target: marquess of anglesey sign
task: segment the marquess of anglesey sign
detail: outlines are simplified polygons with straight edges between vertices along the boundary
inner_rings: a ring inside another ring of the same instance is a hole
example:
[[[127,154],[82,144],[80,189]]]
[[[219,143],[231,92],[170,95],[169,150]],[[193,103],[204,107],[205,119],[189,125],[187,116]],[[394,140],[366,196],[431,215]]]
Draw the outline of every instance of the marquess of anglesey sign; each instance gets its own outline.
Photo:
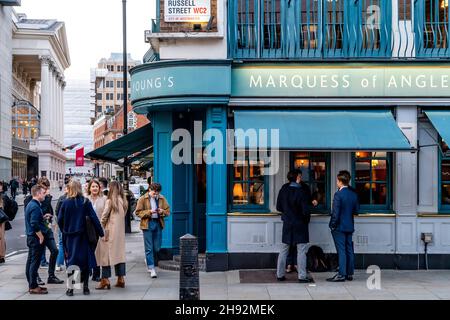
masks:
[[[387,97],[450,97],[450,64],[387,64],[383,65],[375,64],[328,64],[324,68],[322,64],[306,65],[294,64],[258,65],[254,64],[233,66],[222,64],[209,65],[203,61],[199,66],[191,62],[179,63],[154,63],[149,67],[136,70],[132,75],[132,101],[158,99],[163,103],[164,99],[180,97],[271,97]]]
[[[450,97],[450,66],[376,66],[372,67],[367,65],[361,66],[350,66],[319,67],[283,66],[266,67],[262,66],[239,67],[232,70],[232,96],[262,97],[266,96],[287,97],[332,97],[336,96],[359,97]]]

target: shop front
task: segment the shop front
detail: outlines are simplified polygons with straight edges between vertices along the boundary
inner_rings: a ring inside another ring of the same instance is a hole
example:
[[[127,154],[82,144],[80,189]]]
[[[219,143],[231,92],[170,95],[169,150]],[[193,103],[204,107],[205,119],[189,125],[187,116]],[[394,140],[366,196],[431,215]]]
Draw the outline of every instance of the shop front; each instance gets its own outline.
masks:
[[[188,232],[199,237],[200,248],[207,256],[207,271],[249,268],[274,268],[281,238],[282,222],[276,207],[277,195],[291,169],[300,169],[318,206],[310,209],[313,215],[310,227],[311,244],[319,246],[327,253],[334,253],[335,249],[328,226],[335,187],[335,177],[341,169],[352,173],[352,185],[357,191],[362,209],[355,218],[356,226],[354,241],[358,268],[365,268],[374,264],[384,268],[417,269],[425,264],[422,233],[431,233],[434,241],[428,247],[427,261],[430,268],[450,268],[450,200],[450,153],[445,142],[450,138],[448,130],[450,118],[450,65],[437,62],[423,64],[414,62],[358,63],[332,62],[328,63],[236,62],[229,60],[184,60],[148,63],[132,69],[132,101],[135,113],[148,115],[154,130],[148,138],[153,144],[154,181],[160,182],[173,211],[163,234],[163,248],[168,257],[179,252],[179,238]]]

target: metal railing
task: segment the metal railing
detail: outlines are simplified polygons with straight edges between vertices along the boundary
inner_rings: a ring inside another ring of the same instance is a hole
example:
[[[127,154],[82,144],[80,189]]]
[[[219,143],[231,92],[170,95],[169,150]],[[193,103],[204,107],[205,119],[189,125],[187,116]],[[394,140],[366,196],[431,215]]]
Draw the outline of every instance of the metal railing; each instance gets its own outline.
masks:
[[[448,40],[450,27],[449,14],[449,0],[229,0],[228,4],[229,38],[229,57],[241,59],[426,59],[433,58],[450,59],[450,53]]]

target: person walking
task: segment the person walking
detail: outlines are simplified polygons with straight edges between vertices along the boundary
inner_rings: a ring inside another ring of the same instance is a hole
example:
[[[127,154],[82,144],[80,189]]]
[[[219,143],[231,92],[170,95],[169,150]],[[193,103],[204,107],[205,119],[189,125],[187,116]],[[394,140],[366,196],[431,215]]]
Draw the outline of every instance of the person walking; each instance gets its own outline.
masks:
[[[60,179],[58,182],[58,184],[60,192],[63,190],[64,184],[63,180]]]
[[[26,197],[28,194],[28,182],[25,178],[22,183],[22,191],[24,196]]]
[[[83,295],[90,295],[89,284],[89,273],[96,265],[96,261],[94,251],[91,246],[88,234],[88,219],[98,237],[104,237],[104,233],[99,220],[90,201],[84,198],[82,194],[82,187],[79,181],[71,180],[68,186],[67,198],[62,204],[58,216],[58,225],[62,233],[64,251],[68,270],[74,268],[78,268],[81,272],[81,281],[83,284]],[[74,296],[74,288],[69,288],[66,292],[66,296]],[[68,277],[70,278],[74,276],[75,271],[68,271]]]
[[[7,216],[8,220],[0,224],[0,264],[5,263],[6,249],[6,231],[11,230],[12,228],[11,223],[15,218],[17,214],[18,210],[18,206],[16,202],[8,197],[6,192],[4,190],[4,183],[0,181],[0,207]]]
[[[326,280],[330,282],[339,282],[352,281],[354,273],[354,250],[352,238],[355,230],[354,225],[354,215],[358,213],[359,209],[359,204],[358,197],[352,188],[349,187],[351,176],[348,171],[342,171],[338,173],[336,185],[337,183],[338,190],[334,196],[332,212],[329,226],[331,231],[338,255],[339,265],[339,272],[333,277]]]
[[[277,268],[277,280],[282,281],[286,280],[285,276],[286,270],[286,261],[289,251],[290,246],[297,245],[298,281],[301,283],[309,283],[314,281],[308,276],[306,268],[307,264],[307,259],[306,255],[309,241],[309,224],[310,220],[309,203],[309,198],[305,193],[301,185],[301,174],[297,169],[288,173],[287,177],[289,182],[282,187],[277,198],[277,210],[282,213],[283,228],[282,233],[282,243],[280,252],[278,257]]]
[[[101,184],[98,180],[94,179],[89,182],[88,188],[88,198],[91,202],[99,220],[101,221],[102,215],[105,208],[106,201],[107,199],[102,192]],[[92,278],[93,281],[100,282],[101,270],[100,264],[102,260],[107,264],[109,251],[106,241],[100,239],[97,244],[95,252],[97,266],[94,268]]]
[[[14,200],[15,200],[17,193],[17,189],[19,188],[19,184],[16,178],[12,178],[11,182],[10,180],[10,185],[11,191],[10,189],[11,194],[11,198]]]
[[[160,250],[162,239],[162,231],[165,225],[164,218],[170,216],[170,207],[165,197],[161,195],[162,187],[159,183],[152,183],[149,187],[148,193],[147,193],[139,199],[136,209],[136,214],[141,220],[140,227],[143,232],[147,269],[153,279],[158,277],[155,269],[155,258]]]
[[[118,181],[111,182],[108,195],[102,215],[101,223],[105,231],[105,237],[99,240],[100,245],[98,253],[99,258],[98,265],[101,266],[102,272],[100,284],[96,289],[100,290],[109,289],[111,287],[109,279],[112,275],[111,267],[114,266],[116,275],[118,278],[115,287],[121,288],[125,288],[126,263],[125,250],[125,216],[127,211],[128,205],[122,186]]]
[[[37,185],[32,188],[32,196],[33,198],[25,210],[25,222],[27,238],[28,255],[25,272],[29,287],[29,294],[48,294],[47,288],[38,286],[38,271],[46,237],[50,237],[53,236],[49,234],[50,230],[45,223],[43,212],[41,208],[41,203],[45,197],[45,189],[41,186]]]
[[[58,225],[58,248],[59,252],[56,263],[56,271],[62,271],[63,268],[65,264],[64,257],[64,250],[63,245],[62,234],[61,230]],[[62,204],[67,198],[68,189],[66,184],[64,187],[64,194],[58,199],[55,211],[56,217],[57,219],[61,208]]]

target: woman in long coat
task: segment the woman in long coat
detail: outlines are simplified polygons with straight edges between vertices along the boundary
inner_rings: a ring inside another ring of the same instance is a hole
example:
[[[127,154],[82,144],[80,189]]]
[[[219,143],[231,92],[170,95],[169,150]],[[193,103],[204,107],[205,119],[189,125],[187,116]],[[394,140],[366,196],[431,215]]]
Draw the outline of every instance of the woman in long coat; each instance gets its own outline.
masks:
[[[111,267],[115,266],[115,273],[118,278],[115,286],[121,288],[125,287],[126,264],[125,249],[125,218],[128,206],[128,204],[121,184],[114,180],[110,185],[108,196],[102,216],[101,223],[105,231],[105,237],[101,241],[105,242],[107,249],[107,254],[102,253],[98,265],[102,267],[102,278],[100,284],[96,289],[104,289],[110,287],[109,279],[112,275]]]
[[[88,183],[87,193],[87,197],[91,202],[100,222],[101,220],[102,214],[104,210],[107,198],[102,192],[102,188],[100,183],[97,179],[93,179]],[[100,261],[107,259],[108,251],[107,244],[104,238],[100,238],[98,242],[95,252],[96,262],[97,260],[97,266],[94,270],[92,280],[99,282],[101,273],[100,275],[101,270],[100,265]],[[109,289],[110,287],[106,288]]]
[[[83,293],[86,295],[90,294],[88,284],[90,270],[97,266],[94,251],[89,242],[87,231],[87,226],[86,219],[89,217],[98,235],[103,238],[104,233],[99,220],[90,201],[87,201],[82,195],[82,188],[80,182],[76,181],[71,181],[68,186],[68,191],[67,198],[62,205],[58,217],[58,224],[63,235],[63,242],[66,264],[69,270],[73,267],[79,268],[81,272],[81,280],[83,283]],[[73,289],[68,289],[66,293],[69,296],[73,296]],[[73,275],[73,271],[69,271],[69,276]]]

